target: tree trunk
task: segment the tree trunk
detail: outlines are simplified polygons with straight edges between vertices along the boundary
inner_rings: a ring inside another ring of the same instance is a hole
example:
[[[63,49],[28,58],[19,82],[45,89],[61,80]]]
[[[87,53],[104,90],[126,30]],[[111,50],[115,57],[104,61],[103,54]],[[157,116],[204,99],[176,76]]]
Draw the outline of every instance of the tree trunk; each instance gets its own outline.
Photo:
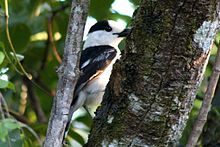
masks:
[[[116,65],[107,88],[102,105],[98,110],[88,142],[85,146],[92,147],[99,146],[174,146],[177,144],[185,125],[203,75],[204,70],[209,57],[210,50],[218,27],[217,9],[217,0],[157,0],[142,0],[138,9],[134,15],[133,26],[133,30],[130,36],[127,40],[127,44],[121,60]]]

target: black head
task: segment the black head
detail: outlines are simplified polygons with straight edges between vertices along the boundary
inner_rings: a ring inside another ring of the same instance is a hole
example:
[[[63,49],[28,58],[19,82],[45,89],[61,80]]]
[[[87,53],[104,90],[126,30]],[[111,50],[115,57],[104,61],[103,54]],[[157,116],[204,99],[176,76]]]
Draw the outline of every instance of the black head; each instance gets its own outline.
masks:
[[[85,42],[84,47],[85,48],[92,46],[105,45],[109,45],[117,48],[118,45],[122,40],[125,37],[129,34],[129,29],[125,29],[123,25],[122,25],[118,22],[111,20],[102,20],[104,21],[99,21],[90,28],[89,33]]]
[[[89,33],[96,32],[94,31],[104,30],[108,32],[112,31],[112,29],[107,20],[101,20],[103,21],[99,21],[94,25],[90,28]]]

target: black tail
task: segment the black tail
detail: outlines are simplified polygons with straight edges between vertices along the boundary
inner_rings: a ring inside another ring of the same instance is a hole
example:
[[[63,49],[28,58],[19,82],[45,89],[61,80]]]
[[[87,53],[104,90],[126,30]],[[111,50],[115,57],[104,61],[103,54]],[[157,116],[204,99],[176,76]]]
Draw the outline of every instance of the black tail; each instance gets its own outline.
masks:
[[[77,96],[75,97],[74,97],[72,102],[70,108],[68,116],[68,121],[66,125],[65,130],[63,137],[62,144],[64,144],[64,141],[68,134],[69,126],[70,128],[71,121],[73,114],[76,110],[77,109],[73,107],[75,107],[74,103],[75,104],[78,98],[78,96]]]
[[[63,137],[62,142],[63,145],[64,143],[64,141],[68,134],[68,132],[71,122],[72,115],[71,114],[71,118],[69,113],[68,121],[66,125]],[[70,113],[72,114],[74,113]]]

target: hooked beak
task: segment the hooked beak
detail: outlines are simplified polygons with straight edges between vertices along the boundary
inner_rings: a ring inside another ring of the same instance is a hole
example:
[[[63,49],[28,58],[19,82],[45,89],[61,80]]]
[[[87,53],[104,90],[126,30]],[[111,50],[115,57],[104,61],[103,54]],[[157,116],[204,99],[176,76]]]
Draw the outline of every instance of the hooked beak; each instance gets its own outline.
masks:
[[[131,29],[129,28],[125,29],[121,32],[119,33],[115,33],[113,34],[118,35],[118,37],[126,37],[131,33]]]

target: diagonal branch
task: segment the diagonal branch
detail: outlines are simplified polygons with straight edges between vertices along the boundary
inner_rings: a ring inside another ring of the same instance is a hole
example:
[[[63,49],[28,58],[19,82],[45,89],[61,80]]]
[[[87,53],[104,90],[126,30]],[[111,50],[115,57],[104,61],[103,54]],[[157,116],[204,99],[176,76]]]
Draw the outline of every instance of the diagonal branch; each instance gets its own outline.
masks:
[[[64,54],[61,66],[58,70],[59,79],[56,94],[54,98],[52,109],[45,142],[44,143],[44,147],[62,147],[62,140],[64,133],[65,127],[68,120],[68,116],[69,110],[73,95],[75,85],[79,76],[79,71],[78,67],[79,61],[79,54],[81,49],[82,43],[84,26],[86,21],[87,14],[88,12],[89,0],[73,0],[72,3],[69,24],[65,44],[64,50]]]
[[[24,78],[24,82],[28,89],[28,94],[30,101],[31,105],[33,106],[33,110],[34,110],[37,116],[38,122],[43,123],[47,121],[47,119],[43,110],[40,103],[39,99],[35,93],[34,88],[33,90],[33,86],[31,82],[31,81],[26,78]]]
[[[64,10],[69,7],[70,3],[69,2],[56,9],[52,11],[51,17],[50,15],[48,18],[48,26],[47,24],[48,30],[48,38],[52,48],[54,55],[56,59],[59,63],[60,64],[62,59],[61,58],[57,50],[54,39],[53,34],[53,26],[52,26],[54,18],[58,13],[59,12]]]
[[[220,45],[219,45],[216,59],[215,63],[213,67],[213,71],[211,76],[210,81],[208,85],[202,105],[201,109],[200,110],[196,120],[194,123],[193,129],[191,132],[187,145],[187,147],[192,147],[196,146],[196,144],[200,135],[201,135],[203,128],[207,120],[208,113],[211,107],[212,100],[214,95],[215,91],[218,81],[220,73]]]

